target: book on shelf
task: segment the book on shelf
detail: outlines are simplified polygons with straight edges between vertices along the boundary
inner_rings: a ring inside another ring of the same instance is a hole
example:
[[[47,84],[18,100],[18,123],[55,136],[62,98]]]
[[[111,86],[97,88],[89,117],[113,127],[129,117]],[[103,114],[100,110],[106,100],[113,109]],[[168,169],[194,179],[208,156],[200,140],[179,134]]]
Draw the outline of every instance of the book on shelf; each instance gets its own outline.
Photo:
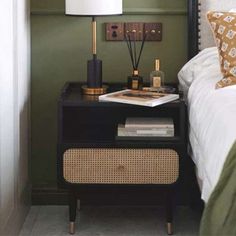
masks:
[[[144,137],[174,137],[174,128],[151,128],[139,127],[135,128],[131,127],[132,128],[126,128],[124,124],[119,124],[118,126],[118,130],[117,135],[119,136],[123,136]]]
[[[174,137],[174,125],[173,120],[172,118],[160,117],[127,117],[126,120],[125,124],[119,124],[118,127],[118,131],[117,133],[119,137],[123,136],[129,137],[127,136],[140,137]]]
[[[179,98],[179,94],[169,94],[153,92],[141,90],[131,90],[127,89],[121,91],[110,93],[104,95],[100,95],[99,98],[100,101],[106,101],[122,103],[129,104],[145,106],[152,107],[156,106],[176,100]]]
[[[165,129],[171,128],[169,129],[174,129],[174,125],[173,120],[172,118],[158,117],[128,117],[127,119],[126,117],[125,127],[128,128],[161,128]]]

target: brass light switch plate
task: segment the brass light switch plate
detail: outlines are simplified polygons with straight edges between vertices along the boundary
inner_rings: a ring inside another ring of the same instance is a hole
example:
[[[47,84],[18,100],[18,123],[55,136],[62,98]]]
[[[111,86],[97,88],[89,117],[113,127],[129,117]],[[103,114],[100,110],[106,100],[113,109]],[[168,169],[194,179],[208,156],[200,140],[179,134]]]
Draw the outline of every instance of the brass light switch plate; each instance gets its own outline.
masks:
[[[146,37],[146,41],[162,41],[162,23],[145,23],[144,26],[144,31],[147,35]]]
[[[104,24],[106,25],[106,40],[109,41],[123,41],[124,39],[124,23],[121,23],[118,22],[114,23],[108,23]]]
[[[143,35],[144,23],[136,22],[127,22],[129,23],[125,23],[125,34],[130,36],[131,41],[132,40],[141,41],[143,40]]]
[[[131,40],[142,41],[144,36],[144,33],[146,33],[146,41],[162,41],[162,36],[163,30],[162,23],[153,22],[149,23],[139,22],[114,22],[112,23],[105,23],[105,28],[106,32],[105,33],[105,37],[107,41],[124,41],[125,37],[129,36]]]

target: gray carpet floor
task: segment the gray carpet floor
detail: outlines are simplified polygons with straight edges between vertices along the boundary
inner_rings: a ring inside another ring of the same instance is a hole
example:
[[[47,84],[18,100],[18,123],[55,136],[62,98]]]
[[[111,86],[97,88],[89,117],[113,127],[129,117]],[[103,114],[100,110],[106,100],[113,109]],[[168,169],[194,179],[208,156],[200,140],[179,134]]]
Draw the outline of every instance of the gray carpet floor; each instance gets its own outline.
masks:
[[[165,210],[161,207],[83,207],[77,215],[75,236],[166,236],[165,217]],[[32,206],[21,231],[20,236],[64,236],[68,235],[68,208],[65,206]],[[198,234],[200,218],[200,213],[191,209],[188,207],[176,207],[174,219],[174,235],[179,236],[197,236]]]

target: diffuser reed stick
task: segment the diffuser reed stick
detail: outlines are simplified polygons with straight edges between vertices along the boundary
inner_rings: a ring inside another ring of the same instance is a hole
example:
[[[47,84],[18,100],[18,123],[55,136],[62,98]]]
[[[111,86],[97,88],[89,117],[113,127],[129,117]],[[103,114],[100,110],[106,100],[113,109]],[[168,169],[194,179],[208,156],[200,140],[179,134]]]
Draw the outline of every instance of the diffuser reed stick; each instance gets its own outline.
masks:
[[[144,46],[144,45],[146,38],[146,34],[147,36],[146,32],[143,38],[141,48],[139,54],[138,59],[136,63],[136,68],[138,68],[140,60]]]
[[[132,42],[129,34],[128,36],[130,51],[131,59],[134,71],[135,69],[135,64],[133,52],[132,43],[130,42]]]
[[[142,38],[142,43],[138,54],[138,58],[137,56],[137,52],[136,39],[135,37],[134,40],[131,40],[131,38],[129,34],[127,34],[126,33],[125,38],[127,45],[128,49],[132,64],[134,70],[138,70],[139,63],[140,61],[144,46],[146,39],[146,34],[145,32],[143,39]]]

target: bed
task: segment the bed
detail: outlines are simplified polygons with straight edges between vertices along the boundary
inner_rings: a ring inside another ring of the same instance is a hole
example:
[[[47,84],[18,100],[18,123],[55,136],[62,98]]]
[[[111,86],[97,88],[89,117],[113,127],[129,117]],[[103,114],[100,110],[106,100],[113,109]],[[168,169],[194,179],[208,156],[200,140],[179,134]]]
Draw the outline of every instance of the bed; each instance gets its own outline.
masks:
[[[232,235],[236,235],[236,229],[235,225],[236,219],[236,178],[234,179],[236,173],[236,85],[233,85],[218,89],[216,89],[216,84],[224,77],[220,68],[220,58],[214,37],[206,17],[207,11],[218,11],[227,12],[231,9],[235,12],[236,4],[236,0],[189,0],[189,57],[190,61],[182,68],[178,75],[180,86],[183,91],[188,107],[189,121],[189,153],[195,164],[196,168],[196,174],[201,192],[201,196],[206,204],[201,224],[201,235],[220,235],[225,236]]]
[[[197,168],[197,174],[199,185],[201,189],[202,198],[206,203],[218,180],[228,153],[233,144],[236,139],[236,86],[230,86],[223,89],[215,90],[215,85],[222,77],[218,61],[218,53],[216,47],[211,47],[202,51],[180,71],[179,76],[186,99],[187,98],[189,117],[189,128],[190,154]],[[184,83],[186,74],[188,74],[188,84]]]

